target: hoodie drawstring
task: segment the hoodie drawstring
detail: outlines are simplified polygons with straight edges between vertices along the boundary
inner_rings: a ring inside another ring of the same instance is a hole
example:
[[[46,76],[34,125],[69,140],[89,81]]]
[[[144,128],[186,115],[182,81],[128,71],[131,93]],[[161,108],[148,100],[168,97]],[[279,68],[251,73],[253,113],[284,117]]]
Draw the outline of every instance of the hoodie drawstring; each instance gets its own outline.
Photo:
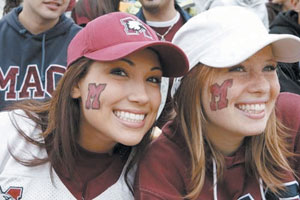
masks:
[[[266,200],[265,197],[265,195],[263,187],[263,183],[261,178],[259,178],[260,191],[262,199],[262,200]]]
[[[46,55],[45,48],[45,43],[46,35],[44,32],[42,40],[42,54],[41,69],[41,76],[43,83],[45,80],[45,75],[44,71],[45,65],[44,67],[45,59],[45,53]]]
[[[216,163],[214,158],[212,158],[213,168],[213,194],[214,200],[215,200],[219,199],[217,197],[217,174]],[[262,199],[262,200],[266,200],[265,197],[263,186],[263,183],[261,178],[259,178],[259,183],[260,191]]]
[[[213,166],[213,190],[214,200],[217,200],[217,176],[216,163],[214,158],[212,158]]]

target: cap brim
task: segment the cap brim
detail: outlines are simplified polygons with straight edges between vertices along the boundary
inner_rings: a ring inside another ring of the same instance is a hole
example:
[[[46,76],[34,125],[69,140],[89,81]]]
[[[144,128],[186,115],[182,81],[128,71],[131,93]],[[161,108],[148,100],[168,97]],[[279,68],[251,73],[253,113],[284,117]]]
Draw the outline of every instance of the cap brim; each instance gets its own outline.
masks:
[[[254,36],[251,38],[236,37],[236,41],[231,41],[227,40],[221,41],[215,45],[210,47],[208,51],[204,51],[204,53],[201,57],[197,62],[201,62],[205,65],[218,68],[224,68],[233,66],[239,64],[243,62],[265,47],[271,45],[274,58],[275,61],[289,63],[298,62],[300,59],[300,39],[292,35],[282,34],[266,34],[265,38],[257,38]],[[219,56],[223,59],[218,59],[218,54],[223,56]],[[227,46],[227,48],[219,48],[221,47]],[[223,49],[227,51],[219,52]],[[197,63],[191,64],[191,65],[195,65]]]
[[[124,43],[112,46],[96,51],[89,53],[84,54],[83,56],[93,60],[100,61],[111,61],[119,59],[124,57],[136,51],[150,47],[154,49],[159,55],[160,60],[162,65],[163,76],[168,77],[179,77],[184,75],[188,70],[188,61],[186,56],[182,50],[175,45],[169,42],[153,41],[144,41],[140,42],[132,42]]]

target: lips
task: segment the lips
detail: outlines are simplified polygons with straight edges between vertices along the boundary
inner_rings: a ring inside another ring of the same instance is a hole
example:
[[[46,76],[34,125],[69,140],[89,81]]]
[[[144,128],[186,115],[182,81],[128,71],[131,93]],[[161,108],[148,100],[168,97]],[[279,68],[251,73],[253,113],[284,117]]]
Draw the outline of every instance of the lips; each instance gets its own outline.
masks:
[[[57,10],[62,4],[62,3],[55,1],[47,1],[43,3],[48,7],[48,9],[56,11],[54,10]]]
[[[44,3],[49,5],[60,6],[62,5],[62,3],[57,1],[45,1]]]

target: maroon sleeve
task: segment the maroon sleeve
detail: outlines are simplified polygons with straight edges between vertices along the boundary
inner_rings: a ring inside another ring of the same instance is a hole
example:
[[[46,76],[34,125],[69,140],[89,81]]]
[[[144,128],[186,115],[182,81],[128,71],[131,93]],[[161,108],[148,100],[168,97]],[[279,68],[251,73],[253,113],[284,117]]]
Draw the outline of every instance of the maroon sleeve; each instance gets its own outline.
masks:
[[[294,158],[292,159],[291,160],[291,164],[293,168],[298,176],[299,178],[300,173],[300,95],[295,94],[291,93],[284,92],[279,95],[276,106],[276,112],[277,116],[281,121],[288,129],[291,137],[289,143],[290,145],[291,143],[291,150],[296,154]],[[297,180],[299,183],[299,179]]]
[[[150,147],[141,161],[136,175],[135,184],[135,200],[182,200],[185,194],[185,190],[186,168],[186,157],[187,157],[179,146],[170,140],[162,133],[156,141],[152,143]]]

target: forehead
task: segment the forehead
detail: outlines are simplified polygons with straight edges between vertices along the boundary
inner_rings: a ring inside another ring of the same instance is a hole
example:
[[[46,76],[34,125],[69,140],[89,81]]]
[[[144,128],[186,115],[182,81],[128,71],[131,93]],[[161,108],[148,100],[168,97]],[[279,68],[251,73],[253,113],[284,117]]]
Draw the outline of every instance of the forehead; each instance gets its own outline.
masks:
[[[274,57],[272,52],[272,48],[271,46],[267,46],[263,48],[250,57],[245,61],[239,64],[255,63],[256,64],[264,64],[264,62],[268,62],[271,61],[275,62]]]
[[[159,55],[153,50],[149,48],[145,48],[147,49],[143,49],[130,54],[127,56],[123,58],[125,58],[137,61],[143,61],[148,63],[152,63],[156,65],[160,65]]]
[[[246,67],[255,68],[259,67],[264,66],[267,64],[276,64],[276,62],[274,59],[271,46],[268,46],[264,48],[257,52],[246,60],[234,66],[233,66],[226,68],[216,68],[208,66],[205,67],[211,68],[210,69],[207,77],[205,77],[208,81],[209,79],[213,80],[223,74],[228,72],[228,71],[231,67],[242,66]]]

